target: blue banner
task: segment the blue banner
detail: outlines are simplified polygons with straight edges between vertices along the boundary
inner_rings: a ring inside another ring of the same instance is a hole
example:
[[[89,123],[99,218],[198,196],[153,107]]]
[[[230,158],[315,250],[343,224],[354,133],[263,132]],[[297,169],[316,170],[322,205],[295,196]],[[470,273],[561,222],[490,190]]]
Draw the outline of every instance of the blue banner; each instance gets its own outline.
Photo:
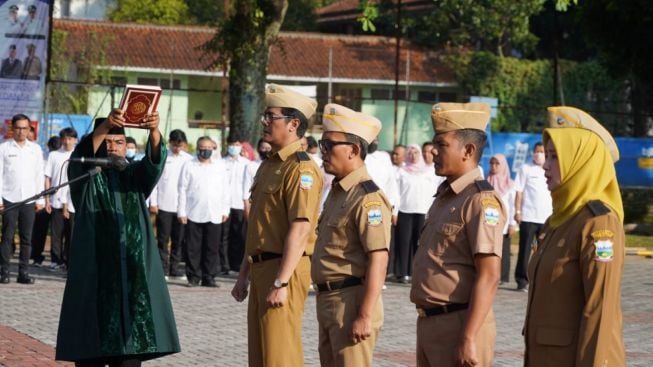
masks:
[[[615,138],[620,152],[620,159],[615,165],[619,183],[621,187],[653,187],[653,138]],[[496,133],[492,135],[491,145],[485,151],[481,163],[485,173],[489,173],[489,159],[494,154],[500,153],[505,155],[511,168],[513,179],[522,162],[532,160],[532,154],[533,146],[542,139],[542,134],[514,133]]]

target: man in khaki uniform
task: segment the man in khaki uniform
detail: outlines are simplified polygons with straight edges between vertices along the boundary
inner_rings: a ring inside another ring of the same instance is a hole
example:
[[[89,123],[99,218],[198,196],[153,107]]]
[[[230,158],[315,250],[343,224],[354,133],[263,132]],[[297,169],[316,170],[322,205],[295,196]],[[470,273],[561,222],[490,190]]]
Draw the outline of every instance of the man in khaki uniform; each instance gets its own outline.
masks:
[[[251,190],[251,207],[248,222],[245,257],[242,263],[238,279],[232,291],[233,296],[239,303],[247,297],[249,282],[251,278],[251,285],[248,309],[248,332],[249,366],[303,366],[301,332],[304,302],[310,285],[310,256],[313,250],[322,182],[320,170],[311,158],[301,149],[299,140],[304,134],[308,125],[308,120],[315,112],[317,102],[283,86],[269,85],[266,91],[266,109],[262,121],[264,133],[263,139],[272,146],[273,151],[269,158],[262,163],[254,179]]]
[[[383,320],[383,307],[380,294],[385,279],[390,238],[391,212],[389,201],[369,176],[364,161],[368,145],[378,134],[381,128],[381,122],[375,118],[335,104],[326,104],[323,116],[324,133],[320,142],[325,172],[335,176],[332,188],[325,202],[318,226],[318,237],[312,263],[311,275],[317,291],[317,316],[319,324],[319,349],[321,366],[372,366],[372,354]]]
[[[486,141],[485,129],[490,116],[489,105],[476,103],[441,103],[433,105],[432,120],[435,132],[433,153],[436,174],[447,178],[438,188],[420,237],[418,250],[415,256],[411,293],[411,301],[416,304],[418,314],[417,327],[417,366],[491,366],[494,353],[496,330],[492,307],[500,277],[500,258],[502,251],[502,231],[507,218],[499,196],[488,182],[483,180],[477,167]]]

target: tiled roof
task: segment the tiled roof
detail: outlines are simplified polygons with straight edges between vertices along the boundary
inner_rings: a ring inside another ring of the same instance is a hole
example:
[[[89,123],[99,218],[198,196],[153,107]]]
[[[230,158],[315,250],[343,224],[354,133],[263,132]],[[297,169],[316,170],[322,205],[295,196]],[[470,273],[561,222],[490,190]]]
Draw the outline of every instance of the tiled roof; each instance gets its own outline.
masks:
[[[70,58],[75,58],[93,48],[92,44],[100,42],[106,49],[107,64],[116,67],[175,70],[180,73],[204,72],[216,54],[206,54],[200,47],[216,32],[213,28],[186,26],[162,26],[54,19],[54,29],[68,32],[67,40],[64,50]],[[395,48],[393,39],[384,37],[331,35],[312,33],[283,32],[271,49],[267,74],[278,80],[288,79],[312,81],[319,80],[326,82],[329,76],[329,49],[333,50],[332,79],[363,80],[389,82],[394,80],[394,68]],[[410,47],[410,81],[414,83],[449,84],[454,83],[451,71],[443,66],[437,53]],[[407,51],[403,49],[399,80],[405,80]]]

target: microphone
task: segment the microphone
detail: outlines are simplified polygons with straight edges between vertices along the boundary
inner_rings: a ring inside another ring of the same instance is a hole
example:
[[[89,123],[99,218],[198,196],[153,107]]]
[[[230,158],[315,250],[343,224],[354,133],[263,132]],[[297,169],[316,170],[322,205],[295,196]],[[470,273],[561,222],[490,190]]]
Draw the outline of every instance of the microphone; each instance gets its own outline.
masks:
[[[102,158],[82,157],[69,159],[70,162],[80,162],[78,163],[93,165],[105,168],[111,168],[115,169],[119,171],[123,171],[130,163],[124,158],[116,155],[109,155],[108,157]]]

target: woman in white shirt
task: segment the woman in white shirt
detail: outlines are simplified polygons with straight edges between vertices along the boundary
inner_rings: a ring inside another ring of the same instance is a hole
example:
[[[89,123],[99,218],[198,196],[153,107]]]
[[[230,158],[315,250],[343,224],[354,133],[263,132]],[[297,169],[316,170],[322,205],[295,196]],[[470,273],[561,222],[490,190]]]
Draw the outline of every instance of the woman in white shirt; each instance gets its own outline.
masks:
[[[502,154],[496,154],[490,158],[490,168],[487,180],[499,194],[503,202],[504,208],[507,208],[509,220],[506,223],[503,232],[504,236],[503,241],[501,271],[501,283],[505,283],[509,282],[510,261],[510,239],[512,235],[518,228],[517,224],[514,218],[514,204],[516,191],[514,183],[510,176],[510,171],[506,157]]]
[[[400,197],[399,213],[396,227],[395,254],[395,273],[399,282],[408,283],[412,274],[412,262],[413,256],[416,251],[419,234],[429,208],[432,203],[439,181],[432,165],[425,164],[422,155],[421,148],[417,145],[408,145],[405,164],[398,172],[398,182]]]

